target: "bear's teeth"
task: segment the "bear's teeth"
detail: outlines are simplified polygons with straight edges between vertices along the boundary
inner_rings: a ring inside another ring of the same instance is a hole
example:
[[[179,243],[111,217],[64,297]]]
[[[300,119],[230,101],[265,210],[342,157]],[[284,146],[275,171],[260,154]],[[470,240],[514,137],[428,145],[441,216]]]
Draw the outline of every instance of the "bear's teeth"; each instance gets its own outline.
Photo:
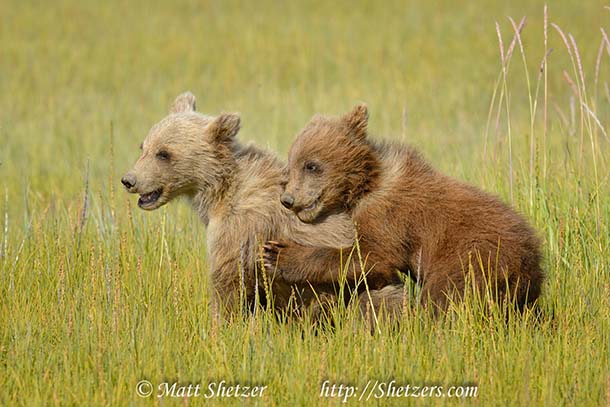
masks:
[[[157,190],[149,193],[143,194],[140,197],[140,201],[145,204],[154,202],[158,199],[161,194],[161,190]]]
[[[307,211],[312,210],[316,207],[317,203],[315,200],[312,204],[305,208],[303,210]]]

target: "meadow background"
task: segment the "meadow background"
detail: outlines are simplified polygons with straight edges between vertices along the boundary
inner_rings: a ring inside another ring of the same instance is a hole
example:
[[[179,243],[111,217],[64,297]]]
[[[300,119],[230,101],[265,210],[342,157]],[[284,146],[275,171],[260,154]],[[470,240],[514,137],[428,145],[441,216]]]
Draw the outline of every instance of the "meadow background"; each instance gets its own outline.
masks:
[[[160,405],[241,404],[243,400],[138,398],[134,388],[140,379],[204,384],[211,380],[269,385],[265,398],[248,401],[260,405],[338,404],[338,400],[318,398],[322,380],[364,386],[368,380],[393,380],[414,385],[476,383],[479,387],[477,399],[373,400],[372,405],[607,405],[610,394],[610,337],[609,196],[610,44],[602,38],[610,29],[609,2],[559,0],[550,2],[545,23],[544,3],[537,1],[486,2],[416,1],[191,2],[3,1],[0,5],[0,405]],[[150,127],[165,115],[174,96],[188,88],[198,97],[198,110],[210,114],[238,110],[242,116],[241,140],[251,140],[284,156],[294,135],[314,113],[340,114],[362,100],[370,105],[372,134],[413,143],[440,170],[492,192],[513,203],[535,225],[543,240],[548,278],[540,302],[541,318],[528,314],[505,323],[464,307],[437,321],[410,311],[397,332],[382,325],[374,336],[354,318],[332,331],[317,333],[302,324],[279,324],[264,315],[224,326],[213,323],[208,308],[204,228],[185,204],[177,202],[152,213],[142,213],[118,181],[139,155],[138,146]],[[515,30],[508,17],[527,17],[519,41],[513,41]],[[547,50],[546,70],[539,69]],[[501,53],[495,21],[502,35]]]

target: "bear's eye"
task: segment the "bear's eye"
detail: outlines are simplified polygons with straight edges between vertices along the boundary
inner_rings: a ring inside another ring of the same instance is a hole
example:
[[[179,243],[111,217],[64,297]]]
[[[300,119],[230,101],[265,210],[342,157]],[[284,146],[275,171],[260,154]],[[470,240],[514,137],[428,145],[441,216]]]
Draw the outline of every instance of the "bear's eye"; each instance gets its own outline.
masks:
[[[314,173],[320,172],[320,166],[317,164],[313,162],[306,162],[304,166],[304,168],[307,172]]]
[[[170,156],[170,155],[167,151],[163,150],[159,150],[161,151],[157,152],[156,157],[162,160],[169,160]]]

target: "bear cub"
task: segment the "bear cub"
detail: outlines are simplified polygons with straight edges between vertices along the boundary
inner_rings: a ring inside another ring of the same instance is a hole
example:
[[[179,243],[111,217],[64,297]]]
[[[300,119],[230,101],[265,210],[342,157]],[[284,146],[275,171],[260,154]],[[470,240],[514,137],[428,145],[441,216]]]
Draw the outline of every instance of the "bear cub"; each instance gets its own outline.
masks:
[[[541,267],[541,256],[538,237],[524,218],[496,197],[440,173],[431,167],[416,150],[401,144],[372,141],[367,135],[368,111],[366,106],[358,105],[349,113],[339,118],[315,116],[298,135],[290,148],[288,181],[280,198],[283,205],[291,210],[304,223],[314,225],[342,213],[350,215],[358,229],[360,251],[366,262],[364,269],[359,261],[350,261],[347,278],[356,279],[364,272],[372,270],[373,280],[368,283],[377,288],[394,281],[393,273],[396,269],[407,274],[423,288],[422,301],[437,311],[446,309],[450,298],[459,300],[468,286],[474,286],[481,293],[488,292],[498,302],[509,300],[521,309],[535,301],[539,295],[544,277]],[[331,283],[339,278],[339,267],[345,247],[305,247],[293,241],[268,242],[264,254],[267,264],[276,265],[281,278],[288,282]]]

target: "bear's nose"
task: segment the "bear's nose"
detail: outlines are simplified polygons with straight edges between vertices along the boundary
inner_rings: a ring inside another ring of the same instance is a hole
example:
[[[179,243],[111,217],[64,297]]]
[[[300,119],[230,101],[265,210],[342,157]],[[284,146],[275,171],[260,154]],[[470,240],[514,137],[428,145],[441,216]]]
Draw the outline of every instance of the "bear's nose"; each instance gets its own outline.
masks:
[[[287,208],[287,209],[291,209],[293,207],[294,203],[294,197],[291,195],[287,193],[285,193],[281,195],[280,200],[283,206]]]
[[[129,190],[133,188],[134,187],[136,182],[135,177],[129,174],[126,174],[121,180],[122,184]]]

